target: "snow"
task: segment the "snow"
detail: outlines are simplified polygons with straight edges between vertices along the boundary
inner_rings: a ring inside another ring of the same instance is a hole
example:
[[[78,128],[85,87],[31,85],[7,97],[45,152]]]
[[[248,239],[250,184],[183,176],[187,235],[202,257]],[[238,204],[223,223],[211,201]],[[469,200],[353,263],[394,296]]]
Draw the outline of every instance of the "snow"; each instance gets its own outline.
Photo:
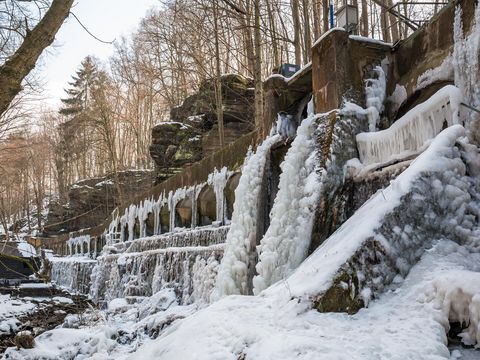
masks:
[[[264,170],[268,155],[272,146],[280,140],[280,135],[274,135],[266,138],[253,154],[249,151],[245,160],[238,186],[235,191],[235,200],[230,228],[227,236],[224,255],[218,270],[218,277],[212,297],[217,298],[232,294],[247,294],[249,291],[248,277],[255,245],[257,240],[257,236],[256,232],[257,228],[258,206],[262,192]]]
[[[441,65],[435,68],[429,69],[422,74],[418,77],[416,86],[415,91],[420,90],[436,82],[447,81],[452,81],[454,77],[453,57],[451,53],[442,61]]]
[[[0,336],[4,334],[9,334],[14,331],[17,331],[19,323],[17,319],[18,316],[27,314],[33,310],[37,306],[32,302],[28,301],[19,299],[15,299],[8,295],[0,295]]]
[[[254,293],[258,293],[265,288],[288,275],[305,259],[308,250],[315,211],[318,201],[320,190],[315,135],[316,124],[315,117],[311,115],[301,123],[296,137],[286,155],[284,161],[281,165],[282,172],[280,176],[279,189],[270,215],[271,221],[270,225],[260,244],[257,248],[259,253],[259,261],[256,267],[258,275],[253,279]]]
[[[163,121],[154,125],[154,127],[158,126],[169,125],[178,125],[183,130],[187,130],[192,127],[188,124],[182,123],[183,122],[167,121]]]
[[[400,156],[405,153],[409,154],[416,151],[422,150],[429,140],[435,137],[444,127],[459,123],[458,115],[460,104],[462,97],[458,88],[449,85],[442,88],[429,99],[423,103],[418,105],[398,120],[388,129],[372,133],[359,133],[356,138],[360,159],[364,165],[387,162],[393,155]]]
[[[345,32],[347,31],[342,27],[335,27],[333,28],[332,28],[327,31],[315,41],[312,47],[313,48],[317,46],[320,43],[328,36],[332,33],[336,31],[340,31]]]
[[[124,359],[141,345],[150,342],[168,329],[175,326],[182,319],[194,313],[199,308],[193,305],[187,306],[178,306],[173,289],[165,289],[149,297],[130,303],[122,299],[115,299],[110,302],[105,310],[97,310],[89,309],[81,315],[67,315],[62,326],[44,333],[35,338],[35,348],[18,350],[12,347],[8,349],[5,356],[9,359],[20,359],[24,360],[35,359]]]
[[[461,269],[479,271],[480,255],[471,253],[468,249],[443,239],[432,248],[412,270],[404,281],[377,300],[371,302],[369,307],[352,316],[341,313],[320,313],[305,304],[289,298],[282,302],[267,296],[248,297],[244,296],[230,296],[192,315],[154,341],[139,348],[129,359],[174,359],[219,360],[244,358],[249,359],[366,359],[450,359],[450,354],[446,342],[443,314],[432,299],[432,281],[442,274]]]
[[[17,248],[20,252],[23,257],[29,257],[36,256],[37,254],[35,247],[34,247],[28,243],[23,241],[17,243]]]
[[[266,78],[265,81],[266,82],[271,79],[275,78],[279,78],[287,83],[295,81],[296,79],[301,77],[305,72],[311,69],[312,63],[313,62],[308,62],[308,63],[304,65],[296,72],[291,76],[289,77],[284,77],[283,75],[279,74],[273,74]]]
[[[51,284],[43,283],[23,283],[18,287],[23,288],[28,288],[30,289],[34,288],[38,289],[51,288],[52,286]]]
[[[392,43],[388,43],[384,42],[381,40],[379,40],[367,37],[356,35],[349,35],[349,38],[353,40],[370,43],[371,44],[386,46],[388,46],[392,47],[393,45]]]
[[[457,159],[450,159],[452,148],[457,140],[466,134],[463,127],[457,125],[446,129],[438,135],[427,150],[423,153],[401,174],[386,188],[372,197],[310,256],[297,268],[295,272],[284,281],[278,283],[266,290],[270,294],[276,294],[283,296],[301,298],[313,294],[317,294],[329,287],[339,268],[348,261],[369,237],[375,235],[375,230],[388,213],[392,211],[400,202],[400,198],[409,191],[412,184],[422,173],[438,171],[443,172],[450,170],[460,173],[465,171],[463,163]],[[321,264],[322,271],[319,271],[319,264]]]

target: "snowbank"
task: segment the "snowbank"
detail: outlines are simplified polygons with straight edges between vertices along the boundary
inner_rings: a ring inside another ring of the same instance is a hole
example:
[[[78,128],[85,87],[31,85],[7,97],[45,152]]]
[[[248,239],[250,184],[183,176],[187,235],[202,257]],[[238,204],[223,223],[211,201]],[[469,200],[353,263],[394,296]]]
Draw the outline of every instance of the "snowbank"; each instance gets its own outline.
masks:
[[[268,296],[253,297],[230,296],[194,314],[166,332],[162,337],[140,348],[129,359],[235,360],[242,358],[257,360],[264,359],[288,360],[297,359],[355,359],[359,360],[384,359],[450,359],[444,327],[440,321],[442,314],[433,301],[429,301],[432,280],[444,271],[467,268],[478,272],[480,254],[473,254],[466,248],[445,240],[437,243],[412,270],[406,279],[399,284],[399,288],[384,294],[381,298],[371,303],[369,307],[352,316],[340,313],[320,313],[295,300],[277,301]]]

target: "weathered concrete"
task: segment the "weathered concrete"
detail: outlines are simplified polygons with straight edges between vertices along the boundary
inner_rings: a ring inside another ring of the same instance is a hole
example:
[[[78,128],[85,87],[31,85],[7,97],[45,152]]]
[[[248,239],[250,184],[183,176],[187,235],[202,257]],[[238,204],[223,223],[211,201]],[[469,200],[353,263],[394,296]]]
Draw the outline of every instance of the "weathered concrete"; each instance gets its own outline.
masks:
[[[387,56],[391,49],[388,44],[375,43],[349,38],[348,33],[339,29],[332,31],[312,48],[312,75],[313,91],[315,102],[315,109],[317,113],[323,113],[340,108],[343,101],[346,97],[360,105],[364,105],[364,80],[367,74]]]

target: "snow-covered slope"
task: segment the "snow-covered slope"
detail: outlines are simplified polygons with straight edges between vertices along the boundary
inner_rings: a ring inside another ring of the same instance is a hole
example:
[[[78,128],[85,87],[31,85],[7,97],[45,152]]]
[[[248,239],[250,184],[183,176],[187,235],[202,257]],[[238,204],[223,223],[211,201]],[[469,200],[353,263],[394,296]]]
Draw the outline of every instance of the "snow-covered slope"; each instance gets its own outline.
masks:
[[[395,289],[386,293],[377,301],[372,302],[369,307],[352,316],[341,313],[320,313],[295,300],[280,303],[268,296],[252,297],[232,296],[224,299],[186,319],[168,331],[161,338],[139,349],[128,359],[157,359],[236,360],[241,358],[252,359],[330,359],[450,359],[450,354],[447,348],[444,324],[448,323],[448,313],[438,307],[434,285],[441,278],[459,269],[479,271],[480,255],[470,253],[468,249],[447,240],[440,240],[432,248],[412,270],[406,279]],[[473,284],[465,284],[464,289],[467,293]]]

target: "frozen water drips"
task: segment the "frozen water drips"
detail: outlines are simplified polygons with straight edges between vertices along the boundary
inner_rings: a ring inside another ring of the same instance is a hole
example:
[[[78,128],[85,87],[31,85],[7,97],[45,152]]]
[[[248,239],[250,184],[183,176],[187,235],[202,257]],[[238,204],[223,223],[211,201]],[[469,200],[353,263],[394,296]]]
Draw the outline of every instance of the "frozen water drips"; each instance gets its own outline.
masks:
[[[361,133],[356,136],[357,143],[360,159],[364,165],[369,164],[384,163],[395,158],[400,158],[414,154],[419,151],[423,150],[429,140],[433,139],[443,128],[459,123],[458,115],[460,110],[460,104],[462,96],[458,88],[450,85],[441,89],[425,102],[418,105],[398,120],[388,129],[372,133]]]
[[[291,139],[295,138],[297,130],[297,125],[294,116],[282,111],[277,114],[276,133],[280,135],[283,139]]]
[[[80,257],[71,257],[69,258],[51,258],[50,260],[52,265],[51,274],[51,281],[60,286],[74,292],[88,295],[90,287],[90,281],[92,270],[97,262],[91,259]]]
[[[480,6],[476,6],[473,22],[470,33],[467,37],[464,33],[462,21],[462,8],[458,4],[455,10],[454,27],[454,38],[453,65],[455,84],[460,90],[465,101],[471,106],[478,108],[480,107],[480,85],[479,62],[478,55],[480,51]],[[475,122],[478,127],[478,114],[470,112],[466,125],[467,131],[470,130],[471,122]]]
[[[158,249],[162,249],[172,247],[203,246],[208,246],[224,243],[230,226],[223,226],[221,227],[204,227],[169,233],[136,239],[128,242],[111,245],[105,249],[105,253],[118,253],[123,251],[131,253],[136,252],[141,252]]]
[[[72,238],[70,238],[67,242],[68,248],[69,246],[70,255],[77,254],[89,254],[91,249],[90,248],[90,235],[82,235]]]
[[[265,166],[270,150],[280,139],[280,135],[274,135],[266,138],[253,154],[250,150],[247,155],[237,189],[235,191],[235,199],[230,230],[227,235],[225,253],[218,270],[218,278],[211,298],[216,299],[231,294],[249,294],[249,267],[255,254],[254,252],[257,240],[257,229],[258,207],[262,188]]]
[[[374,70],[378,78],[367,79],[367,86],[365,87],[366,101],[366,110],[368,118],[369,124],[369,131],[372,132],[376,131],[378,124],[380,120],[380,115],[383,111],[384,107],[384,103],[386,96],[386,77],[384,72],[381,66],[376,66]]]
[[[90,294],[95,301],[100,302],[104,300],[108,301],[117,298],[141,296],[150,296],[163,288],[175,288],[180,304],[187,304],[195,302],[197,297],[202,300],[209,298],[212,286],[202,282],[215,277],[216,265],[223,251],[223,245],[214,245],[209,247],[187,247],[160,249],[138,253],[111,254],[100,257],[97,264],[92,272],[92,283]]]
[[[315,211],[318,201],[320,189],[316,150],[315,134],[316,125],[314,115],[304,120],[298,129],[297,135],[286,155],[285,159],[281,166],[282,170],[280,177],[279,189],[270,215],[271,223],[258,248],[259,252],[259,261],[256,267],[258,274],[253,280],[255,294],[288,275],[305,259],[308,250]]]
[[[224,194],[224,190],[226,186],[228,178],[233,173],[224,167],[219,171],[215,168],[213,173],[209,174],[207,183],[213,187],[215,195],[216,201],[216,221],[224,223],[226,216],[226,200]]]

